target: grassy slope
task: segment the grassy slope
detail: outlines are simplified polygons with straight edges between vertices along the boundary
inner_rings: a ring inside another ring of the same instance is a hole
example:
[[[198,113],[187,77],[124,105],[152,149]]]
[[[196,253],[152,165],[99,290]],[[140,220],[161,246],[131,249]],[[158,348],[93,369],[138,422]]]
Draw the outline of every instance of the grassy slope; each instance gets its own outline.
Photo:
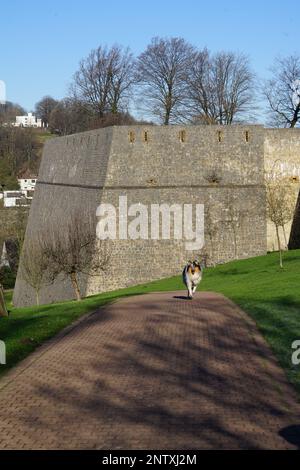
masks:
[[[36,133],[37,137],[37,140],[42,144],[43,144],[48,140],[52,138],[54,138],[58,136],[54,134],[52,134],[48,131],[42,131],[38,130]]]
[[[222,293],[241,306],[255,321],[263,335],[271,346],[279,361],[286,371],[289,379],[296,387],[300,394],[300,366],[293,366],[291,362],[291,344],[296,339],[300,339],[300,250],[286,253],[284,269],[280,269],[278,265],[278,254],[274,253],[267,256],[228,264],[218,268],[213,272],[209,272],[202,288]]]
[[[232,262],[225,265],[207,269],[200,290],[216,291],[222,293],[233,300],[252,316],[263,334],[273,349],[289,378],[295,384],[300,394],[300,366],[291,366],[291,343],[296,339],[300,339],[300,250],[285,253],[285,265],[282,271],[278,265],[278,254],[274,253],[267,256]],[[19,309],[11,308],[10,319],[0,319],[0,338],[6,340],[8,356],[8,368],[32,351],[35,347],[83,314],[123,296],[163,290],[178,290],[183,288],[181,277],[179,276],[147,284],[87,298],[80,303],[70,302],[39,307]],[[5,372],[5,367],[1,365],[0,373]],[[7,300],[11,299],[11,293],[7,293]]]

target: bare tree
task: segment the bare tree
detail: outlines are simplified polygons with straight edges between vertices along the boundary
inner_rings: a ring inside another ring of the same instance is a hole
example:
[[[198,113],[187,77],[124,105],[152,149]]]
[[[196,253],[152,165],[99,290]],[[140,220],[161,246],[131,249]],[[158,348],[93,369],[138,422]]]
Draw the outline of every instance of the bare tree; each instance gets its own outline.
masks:
[[[12,103],[8,101],[3,104],[0,103],[0,125],[4,124],[9,125],[15,122],[15,119],[17,115],[23,115],[25,114],[25,110],[20,105]]]
[[[130,97],[132,86],[134,82],[134,68],[135,62],[132,54],[128,48],[124,50],[119,46],[114,46],[111,50],[111,85],[109,91],[109,113],[115,114],[128,109],[128,101]]]
[[[267,99],[271,124],[278,126],[288,127],[292,128],[299,124],[300,120],[300,55],[293,55],[283,58],[277,58],[274,63],[273,67],[271,68],[272,78],[265,83],[263,93]]]
[[[50,96],[44,96],[37,104],[36,102],[35,109],[36,114],[42,121],[42,123],[44,127],[48,127],[51,113],[53,109],[57,106],[58,103],[59,102]]]
[[[74,81],[71,87],[72,96],[78,100],[96,113],[101,118],[108,112],[117,113],[125,108],[128,100],[134,77],[134,61],[133,56],[129,49],[125,49],[120,46],[116,45],[109,49],[101,46],[96,49],[91,51],[87,58],[83,59],[79,65],[79,69],[74,76]]]
[[[189,97],[189,113],[193,122],[199,122],[202,124],[216,124],[218,115],[216,104],[215,85],[212,80],[211,58],[208,50],[204,49],[203,51],[196,51],[188,69],[186,76],[188,97]]]
[[[83,105],[80,101],[70,98],[66,98],[61,100],[52,111],[50,115],[49,124],[49,128],[51,132],[56,133],[60,135],[66,135],[87,130],[91,128],[90,125],[93,116],[92,112]]]
[[[41,144],[38,139],[36,132],[31,128],[3,127],[0,126],[0,184],[4,184],[7,189],[14,189],[18,187],[17,176],[28,169],[35,173],[40,163]]]
[[[97,239],[95,226],[90,219],[86,220],[76,214],[74,214],[65,228],[61,228],[51,231],[53,232],[44,236],[43,243],[43,250],[53,273],[55,277],[60,275],[64,278],[69,279],[74,290],[75,296],[78,301],[82,299],[79,281],[79,277],[81,274],[98,276],[101,271],[105,271],[108,265],[109,257],[105,242],[103,242]]]
[[[37,239],[35,240],[31,239],[26,245],[22,253],[22,258],[20,270],[21,278],[30,286],[35,290],[36,298],[36,304],[40,305],[40,292],[43,286],[53,284],[55,277],[55,272],[51,268],[46,252],[45,252],[41,241]]]
[[[157,117],[166,125],[181,119],[186,108],[187,92],[186,74],[194,54],[194,48],[182,38],[175,38],[165,39],[154,37],[145,51],[137,58],[136,78],[139,85],[141,94],[145,107],[152,114]]]
[[[254,90],[254,75],[251,70],[248,58],[241,54],[236,54],[232,52],[221,52],[211,56],[206,49],[196,53],[188,71],[187,78],[189,98],[189,102],[192,119],[200,122],[204,124],[214,124],[227,125],[244,120],[248,120],[252,118],[252,114],[254,110],[255,99]]]
[[[295,192],[289,179],[281,176],[275,171],[277,170],[273,168],[265,177],[266,196],[267,206],[267,215],[270,221],[274,224],[275,228],[279,254],[280,267],[283,268],[283,257],[282,253],[283,249],[280,238],[280,227],[285,235],[286,245],[287,243],[285,232],[285,225],[292,220],[295,209]]]
[[[137,124],[137,121],[128,113],[119,112],[117,113],[107,113],[101,118],[92,110],[87,108],[81,101],[68,98],[61,101],[54,109],[51,113],[49,127],[51,132],[61,135],[66,135],[104,127],[118,125],[116,126]]]

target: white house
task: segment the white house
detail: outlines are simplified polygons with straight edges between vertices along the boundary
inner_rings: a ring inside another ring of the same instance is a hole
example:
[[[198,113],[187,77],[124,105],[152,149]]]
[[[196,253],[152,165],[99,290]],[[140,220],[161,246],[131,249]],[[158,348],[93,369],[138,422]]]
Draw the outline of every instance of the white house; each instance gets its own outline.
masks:
[[[18,182],[20,189],[18,190],[8,190],[0,192],[0,199],[3,199],[3,207],[29,206],[32,200],[37,180],[37,176],[29,171],[31,170],[27,170],[18,176]]]
[[[27,173],[22,175],[18,178],[18,181],[20,188],[21,191],[34,191],[36,185],[37,177],[36,175],[32,175]]]
[[[14,124],[15,127],[32,127],[39,128],[43,127],[42,124],[42,120],[37,118],[36,117],[36,116],[29,112],[27,116],[16,116],[16,120]]]
[[[12,190],[8,191],[4,191],[3,194],[3,203],[4,207],[28,206],[29,206],[33,198],[33,196],[32,191],[25,191],[27,190],[19,191],[15,190]]]

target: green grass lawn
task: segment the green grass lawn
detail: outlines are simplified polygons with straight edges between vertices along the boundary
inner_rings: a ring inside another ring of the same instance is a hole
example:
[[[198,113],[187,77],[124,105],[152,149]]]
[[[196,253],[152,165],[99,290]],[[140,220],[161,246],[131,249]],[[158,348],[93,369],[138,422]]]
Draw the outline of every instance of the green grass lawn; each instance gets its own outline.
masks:
[[[40,143],[43,144],[48,140],[52,138],[57,137],[57,135],[53,134],[52,134],[48,131],[40,131],[39,128],[36,132],[37,138]]]
[[[285,252],[285,261],[283,270],[279,268],[277,252],[266,256],[228,263],[205,271],[200,290],[220,292],[231,299],[243,308],[256,322],[260,330],[270,345],[286,372],[289,379],[296,387],[300,394],[300,366],[293,366],[291,362],[291,345],[293,341],[300,338],[300,250]],[[12,293],[7,291],[6,296],[10,313],[10,318],[0,318],[0,339],[5,340],[7,347],[7,366],[0,366],[0,374],[26,356],[39,345],[82,315],[95,309],[100,306],[125,296],[157,291],[179,290],[184,288],[180,276],[172,278],[90,297],[80,302],[68,302],[37,307],[17,309],[11,306]]]

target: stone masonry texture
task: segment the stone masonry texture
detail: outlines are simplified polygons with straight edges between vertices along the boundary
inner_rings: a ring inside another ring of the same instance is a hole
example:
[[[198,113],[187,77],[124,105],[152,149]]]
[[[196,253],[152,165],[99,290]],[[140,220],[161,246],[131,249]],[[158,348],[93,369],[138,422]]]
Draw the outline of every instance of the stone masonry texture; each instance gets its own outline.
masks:
[[[300,186],[300,129],[265,129],[264,149],[265,167],[266,172],[274,170],[278,171],[282,176],[291,180],[294,187],[295,196],[294,200],[295,208]],[[267,221],[267,245],[268,251],[273,251],[278,249],[278,243],[275,228],[273,222]],[[293,233],[291,233],[291,229],[293,221],[286,224],[285,230],[288,239],[290,235],[293,240],[297,237],[295,230],[297,225],[297,232],[300,231],[300,225],[294,223]],[[285,246],[285,238],[282,230],[279,234],[281,239],[282,246]],[[293,241],[290,246],[294,246]]]

